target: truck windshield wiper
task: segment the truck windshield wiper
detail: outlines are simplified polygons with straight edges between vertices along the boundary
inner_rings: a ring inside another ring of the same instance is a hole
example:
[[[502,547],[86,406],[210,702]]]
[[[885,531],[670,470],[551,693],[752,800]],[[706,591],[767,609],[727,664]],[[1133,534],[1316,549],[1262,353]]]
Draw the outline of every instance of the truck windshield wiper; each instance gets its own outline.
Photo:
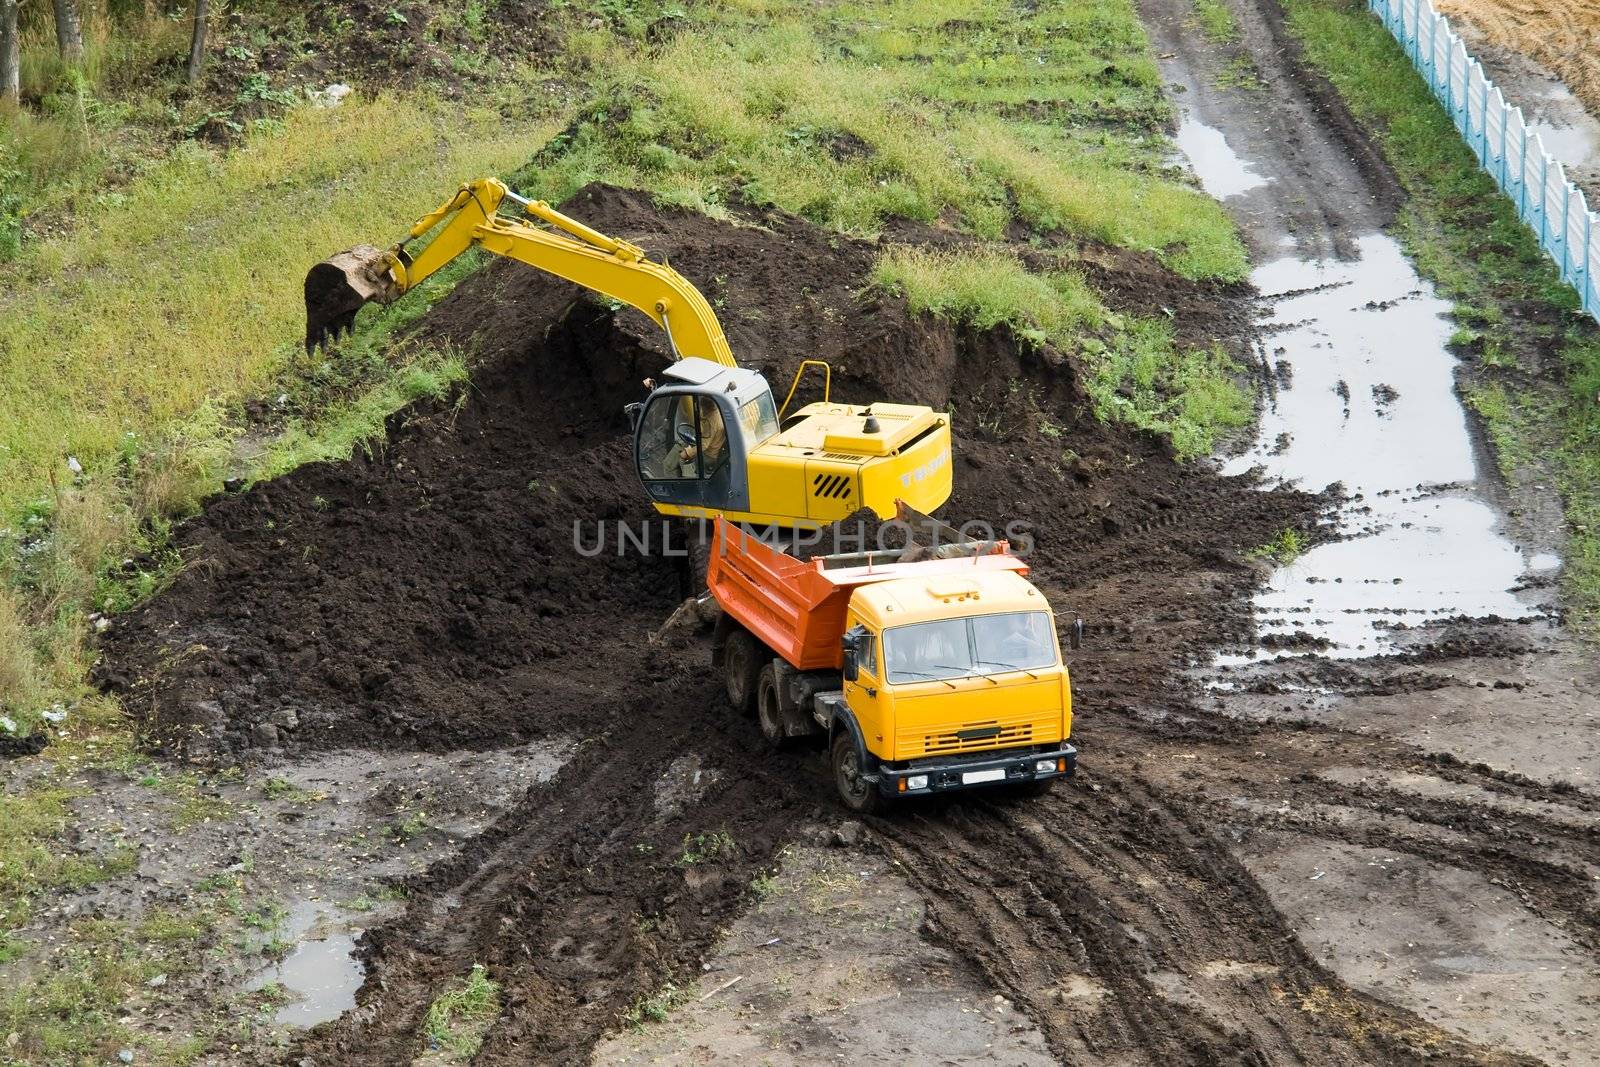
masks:
[[[891,674],[903,674],[916,675],[933,680],[938,680],[942,682],[952,689],[957,688],[949,680],[930,672],[920,671],[902,668],[892,668]],[[936,664],[934,666],[944,666]]]
[[[963,668],[952,665],[938,664],[933,664],[939,667],[952,670],[963,671],[965,677],[981,677],[988,681],[993,685],[998,685],[1000,684],[991,677],[979,673],[973,670],[966,670]]]
[[[1030,678],[1037,680],[1038,676],[1032,670],[1013,664],[1001,661],[981,660],[975,662],[997,666],[1006,670],[1019,671],[1028,674]]]

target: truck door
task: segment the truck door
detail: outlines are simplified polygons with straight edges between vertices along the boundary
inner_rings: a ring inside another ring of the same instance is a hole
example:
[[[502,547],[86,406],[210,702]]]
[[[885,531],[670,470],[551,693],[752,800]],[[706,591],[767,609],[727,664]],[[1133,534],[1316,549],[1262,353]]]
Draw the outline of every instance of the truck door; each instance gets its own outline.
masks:
[[[888,699],[882,695],[882,656],[880,636],[852,613],[847,620],[849,628],[866,631],[867,639],[858,658],[858,678],[854,681],[845,681],[843,689],[846,701],[855,715],[868,750],[874,755],[883,756],[891,754],[894,747],[885,740],[884,706]]]

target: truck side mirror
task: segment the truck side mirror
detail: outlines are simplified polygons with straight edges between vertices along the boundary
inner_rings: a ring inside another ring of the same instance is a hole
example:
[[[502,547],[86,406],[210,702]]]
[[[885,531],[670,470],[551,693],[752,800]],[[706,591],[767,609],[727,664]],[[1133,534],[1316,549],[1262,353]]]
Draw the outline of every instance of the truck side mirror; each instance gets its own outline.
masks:
[[[636,433],[638,428],[643,409],[643,402],[633,402],[625,405],[623,410],[628,420],[630,428],[630,432]]]
[[[1085,624],[1082,618],[1076,618],[1070,630],[1069,642],[1070,648],[1075,649],[1081,648],[1082,643],[1085,632]]]
[[[864,627],[857,625],[847,630],[841,638],[843,657],[843,678],[847,681],[855,681],[859,675],[859,659],[863,641],[869,635]]]

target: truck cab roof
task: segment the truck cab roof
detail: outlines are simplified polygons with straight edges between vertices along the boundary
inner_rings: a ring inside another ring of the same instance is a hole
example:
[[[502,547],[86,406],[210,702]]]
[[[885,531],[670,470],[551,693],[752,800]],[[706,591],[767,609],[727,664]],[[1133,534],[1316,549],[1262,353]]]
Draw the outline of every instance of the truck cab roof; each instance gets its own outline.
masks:
[[[852,604],[867,623],[881,629],[899,625],[943,619],[1010,612],[1050,610],[1045,597],[1024,577],[1012,570],[981,570],[974,567],[970,573],[952,572],[898,578],[857,586],[852,597]]]

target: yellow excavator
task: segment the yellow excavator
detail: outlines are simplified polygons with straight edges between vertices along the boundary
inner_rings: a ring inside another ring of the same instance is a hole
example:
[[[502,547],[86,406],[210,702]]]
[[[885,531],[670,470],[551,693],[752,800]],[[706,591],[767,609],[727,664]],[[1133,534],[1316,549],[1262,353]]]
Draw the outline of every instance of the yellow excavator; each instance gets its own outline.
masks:
[[[361,245],[313,266],[305,281],[308,351],[351,327],[357,311],[369,301],[392,302],[474,245],[544,271],[639,309],[663,329],[675,360],[642,403],[628,405],[638,475],[659,513],[728,520],[793,528],[816,528],[867,507],[884,519],[895,515],[897,500],[929,513],[947,500],[951,491],[950,418],[925,406],[884,403],[854,405],[831,402],[831,369],[823,360],[803,360],[781,409],[760,372],[738,367],[710,304],[693,285],[665,263],[653,262],[640,247],[605,235],[539,201],[522,198],[494,178],[463,185],[450,200],[416,222],[405,239],[387,250]],[[786,411],[807,369],[823,373],[823,398],[790,414]],[[506,204],[521,217],[500,214]]]

